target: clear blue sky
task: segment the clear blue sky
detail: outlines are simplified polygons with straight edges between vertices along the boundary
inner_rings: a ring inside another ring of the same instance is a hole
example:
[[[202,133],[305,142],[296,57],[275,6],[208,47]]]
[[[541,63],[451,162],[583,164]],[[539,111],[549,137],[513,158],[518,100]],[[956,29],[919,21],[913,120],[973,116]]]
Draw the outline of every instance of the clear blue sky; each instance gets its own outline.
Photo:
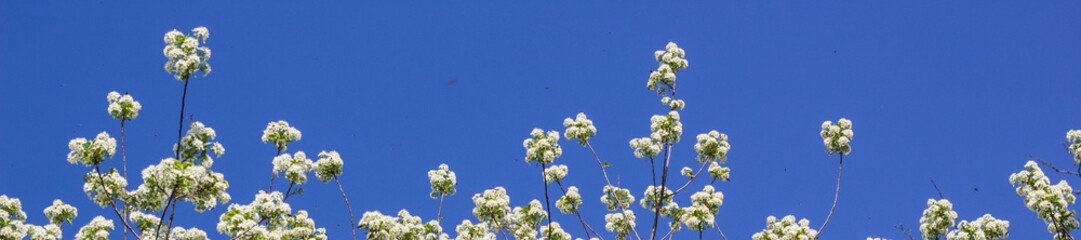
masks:
[[[213,167],[226,175],[235,203],[248,203],[267,184],[274,148],[258,139],[267,122],[284,118],[305,133],[289,150],[338,150],[346,161],[343,179],[357,214],[375,209],[390,214],[404,207],[428,220],[435,215],[436,201],[429,199],[426,171],[446,162],[459,174],[458,194],[446,200],[444,229],[451,230],[462,219],[471,219],[471,195],[494,186],[506,186],[515,206],[543,196],[538,167],[524,164],[521,142],[533,127],[562,130],[562,119],[585,111],[600,128],[594,142],[602,157],[616,165],[610,170],[640,198],[649,179],[648,162],[634,158],[627,140],[648,135],[649,116],[665,112],[655,95],[644,87],[648,72],[656,67],[651,54],[673,40],[687,51],[691,67],[679,74],[680,94],[689,104],[683,113],[686,140],[715,128],[730,135],[733,182],[717,184],[726,197],[717,221],[732,239],[745,239],[764,228],[766,216],[794,214],[820,225],[833,197],[837,158],[825,156],[818,132],[821,121],[846,117],[854,121],[853,153],[847,158],[839,208],[823,239],[861,239],[870,235],[904,238],[892,225],[901,224],[918,234],[918,220],[928,198],[937,196],[928,179],[933,176],[962,219],[975,219],[986,212],[1011,221],[1011,236],[1016,239],[1050,238],[1043,223],[1025,207],[1007,180],[1033,155],[1065,166],[1072,163],[1062,145],[1067,130],[1081,127],[1077,105],[1081,80],[1081,2],[953,1],[815,3],[770,1],[690,3],[607,2],[558,4],[437,2],[424,4],[364,3],[287,4],[236,2],[117,3],[86,1],[64,3],[0,1],[0,153],[0,193],[21,199],[33,223],[45,222],[40,211],[58,197],[80,208],[76,226],[63,227],[67,238],[96,215],[113,215],[94,205],[82,194],[82,175],[89,169],[66,163],[67,141],[105,131],[118,135],[119,124],[105,113],[107,91],[128,91],[145,106],[139,117],[128,125],[129,168],[140,169],[171,155],[182,84],[163,71],[162,34],[172,29],[210,28],[213,74],[191,80],[187,111],[217,131],[228,152]],[[555,161],[571,167],[566,183],[582,188],[586,216],[594,228],[603,228],[603,208],[598,200],[602,179],[588,151],[564,140],[564,156]],[[332,239],[348,238],[345,209],[335,187],[312,180],[303,195],[289,199],[295,209],[308,209]],[[214,226],[224,207],[198,215],[184,202],[177,215],[179,225],[200,227],[216,237]],[[677,144],[672,168],[693,164],[692,141]],[[572,214],[554,217],[576,236],[583,235]],[[648,232],[649,213],[637,206],[639,230]],[[1051,174],[1053,182],[1064,178],[1081,187],[1080,178]],[[116,167],[119,157],[105,163]]]

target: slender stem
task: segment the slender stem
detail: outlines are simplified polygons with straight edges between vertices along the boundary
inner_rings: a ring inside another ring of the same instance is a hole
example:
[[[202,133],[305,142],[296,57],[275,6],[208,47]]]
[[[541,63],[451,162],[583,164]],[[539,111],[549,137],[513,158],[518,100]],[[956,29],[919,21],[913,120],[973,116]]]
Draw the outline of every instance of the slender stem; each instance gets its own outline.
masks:
[[[344,189],[338,176],[334,176],[335,180],[339,188],[340,193],[341,193],[349,213],[351,230],[353,235],[353,239],[355,240],[357,239],[356,230],[356,226],[357,222],[355,220],[355,216],[352,208]],[[442,206],[442,195],[441,197],[440,206]],[[441,216],[439,219],[441,220]]]
[[[182,94],[181,105],[179,117],[177,140],[177,146],[175,152],[175,158],[179,159],[180,146],[182,138],[182,134],[184,118],[185,105],[186,101],[186,95],[190,81],[186,77],[184,80],[184,86]]]
[[[661,205],[664,201],[665,197],[667,178],[671,154],[671,143],[666,143],[665,150],[665,155],[663,169],[662,171],[661,184],[659,191],[659,197],[654,204],[654,213],[655,213],[652,225],[651,235],[651,239],[656,239],[657,227],[660,215]]]
[[[164,208],[162,211],[161,216],[159,216],[159,223],[155,229],[154,233],[156,237],[160,237],[156,235],[161,232],[160,231],[160,230],[164,222],[164,218],[166,213],[167,213],[170,208],[174,199],[176,191],[179,186],[179,184],[175,184],[170,192],[165,204]]]
[[[834,199],[831,207],[829,212],[822,225],[818,231],[819,235],[816,236],[816,239],[821,236],[822,232],[829,222],[830,219],[834,213],[838,203],[841,180],[842,179],[843,161],[844,153],[839,151],[839,160],[838,169],[837,182]]]
[[[656,171],[655,166],[654,157],[651,156],[650,159],[651,172],[652,180],[652,185],[656,186],[657,184]]]
[[[125,126],[126,119],[121,117],[120,125],[121,152],[122,157],[122,161],[123,175],[126,181],[128,179],[126,159],[126,149]],[[124,227],[124,239],[127,240],[128,238],[128,229]],[[125,216],[127,215],[129,204],[125,202],[124,210]]]
[[[122,224],[124,225],[126,230],[130,230],[137,240],[142,238],[129,226],[127,219],[124,214],[121,213],[118,209],[112,194],[110,193],[108,188],[104,184],[104,179],[102,174],[100,170],[100,166],[96,165],[95,166],[94,170],[99,180],[99,184],[104,191],[106,195],[110,197],[109,201],[112,208],[117,217],[121,219]]]
[[[548,190],[548,182],[544,173],[546,166],[546,164],[542,162],[541,164],[542,182],[544,185],[544,189],[546,208],[546,212],[548,215],[547,219],[549,228],[548,234],[548,239],[551,239],[552,233],[553,232],[551,228],[552,216],[550,209],[550,200]]]
[[[702,240],[703,238],[702,239],[703,231],[701,230],[699,230],[699,240]]]
[[[721,229],[718,224],[717,225],[715,222],[714,227],[718,232],[723,240],[727,240],[727,238],[723,231]]]
[[[292,188],[294,187],[295,183],[290,182],[290,184],[285,193],[285,195],[283,199],[283,202],[287,200],[291,195],[294,195],[290,192],[292,192]]]
[[[439,201],[437,211],[437,221],[440,221],[440,223],[442,219],[442,215],[441,214],[443,205],[444,197],[446,195],[440,194],[439,197]]]
[[[172,201],[172,206],[170,212],[168,229],[166,229],[166,233],[165,240],[168,240],[171,235],[171,230],[173,226],[176,207],[175,208],[176,201]]]
[[[941,199],[945,199],[945,198],[937,184],[934,180],[933,178],[929,177],[930,181],[932,184],[934,188],[938,194],[939,198]]]
[[[277,174],[272,170],[272,174],[269,182],[269,186],[267,192],[271,192],[273,190],[274,182],[275,179]],[[274,156],[275,158],[282,154],[283,149],[281,148],[277,148],[276,154]]]
[[[680,188],[676,189],[672,195],[673,196],[677,195],[680,192],[690,185],[699,175],[705,169],[707,164],[706,163],[702,163],[700,167]],[[712,181],[711,184],[712,186]]]

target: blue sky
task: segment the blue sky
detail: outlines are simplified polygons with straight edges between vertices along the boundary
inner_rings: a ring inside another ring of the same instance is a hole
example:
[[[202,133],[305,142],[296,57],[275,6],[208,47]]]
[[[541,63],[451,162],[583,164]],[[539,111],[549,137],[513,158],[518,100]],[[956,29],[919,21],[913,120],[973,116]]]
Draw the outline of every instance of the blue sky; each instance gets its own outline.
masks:
[[[634,158],[627,140],[649,134],[649,116],[665,112],[655,94],[644,88],[648,72],[656,67],[651,54],[673,40],[687,51],[690,67],[679,74],[680,96],[686,100],[684,139],[715,129],[730,135],[733,182],[716,184],[726,196],[717,221],[730,237],[743,240],[765,227],[765,216],[794,214],[819,226],[832,202],[837,158],[825,156],[818,133],[820,122],[845,117],[854,120],[853,152],[846,160],[840,205],[823,239],[860,239],[872,235],[905,239],[892,225],[901,224],[918,234],[918,220],[928,198],[937,196],[928,179],[933,177],[962,219],[974,219],[987,212],[1010,221],[1013,239],[1050,238],[1043,223],[1024,206],[1007,179],[1034,156],[1068,167],[1071,158],[1061,145],[1068,129],[1081,128],[1077,89],[1081,88],[1081,49],[1078,45],[1081,2],[949,2],[929,1],[830,3],[757,1],[693,3],[599,2],[565,4],[444,2],[420,4],[379,3],[261,4],[238,2],[147,3],[3,1],[0,6],[0,110],[6,116],[0,127],[0,194],[21,198],[32,223],[45,222],[40,211],[58,197],[81,209],[75,225],[63,227],[68,238],[96,215],[111,216],[111,212],[93,205],[82,192],[82,176],[88,169],[65,162],[67,140],[107,131],[117,136],[119,124],[105,113],[107,91],[129,91],[145,108],[127,127],[129,168],[140,169],[171,155],[182,84],[163,71],[162,34],[172,29],[210,28],[213,74],[191,80],[186,111],[216,130],[227,151],[214,168],[226,175],[235,203],[247,203],[267,184],[274,148],[259,141],[261,131],[269,121],[285,119],[303,131],[304,138],[289,150],[338,150],[346,161],[343,180],[357,213],[374,210],[392,214],[403,207],[427,219],[434,217],[437,202],[429,198],[426,171],[447,162],[459,177],[458,194],[447,199],[443,227],[449,231],[462,219],[472,219],[470,195],[497,186],[506,186],[515,206],[544,197],[538,167],[524,164],[521,142],[533,127],[562,130],[562,119],[585,111],[600,129],[593,142],[602,157],[615,165],[610,171],[639,198],[649,180],[648,161]],[[564,140],[564,155],[555,162],[571,167],[566,183],[582,189],[585,216],[594,228],[603,228],[603,207],[598,200],[603,180],[587,150]],[[312,180],[303,195],[289,199],[294,209],[307,209],[333,240],[349,237],[345,208],[335,187]],[[199,227],[211,233],[223,207],[198,215],[184,202],[177,214],[178,225]],[[693,164],[693,141],[677,144],[672,168]],[[583,235],[573,215],[556,215],[575,236]],[[639,231],[648,232],[649,213],[637,206]],[[1053,173],[1052,180],[1081,180]],[[119,157],[105,163],[117,167]]]

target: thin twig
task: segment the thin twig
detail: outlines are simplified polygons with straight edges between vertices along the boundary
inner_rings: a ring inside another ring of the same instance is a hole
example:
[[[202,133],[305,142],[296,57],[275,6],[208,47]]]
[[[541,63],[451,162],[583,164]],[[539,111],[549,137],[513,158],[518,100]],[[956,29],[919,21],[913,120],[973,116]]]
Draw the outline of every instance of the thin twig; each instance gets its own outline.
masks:
[[[125,180],[128,179],[126,159],[126,148],[125,125],[125,118],[121,118],[120,123],[120,130],[121,148],[122,162],[123,172]],[[129,206],[127,202],[124,202],[124,210],[125,216],[128,215],[128,210]],[[128,228],[123,228],[124,233],[123,235],[125,240],[129,239],[128,238]]]
[[[179,117],[179,121],[177,142],[177,146],[175,152],[175,158],[179,159],[180,146],[182,138],[183,123],[186,100],[186,95],[190,81],[186,77],[184,80],[184,86],[182,94],[181,105]]]
[[[1051,163],[1047,161],[1040,159],[1035,159],[1038,161],[1043,165],[1050,168],[1055,171],[1059,173],[1071,175],[1081,175],[1081,172],[1067,170],[1058,168]]]
[[[666,186],[669,166],[671,154],[671,143],[666,143],[665,150],[665,156],[661,180],[660,192],[659,197],[654,204],[655,209],[654,210],[655,215],[653,220],[651,232],[651,239],[656,239],[657,226],[659,221],[660,211],[665,198]]]
[[[829,212],[822,225],[818,231],[819,235],[816,236],[816,239],[821,236],[822,231],[824,230],[835,211],[839,197],[839,195],[843,166],[843,161],[844,153],[839,151],[839,158],[838,171],[837,182],[834,199],[832,205]]]
[[[356,231],[356,225],[355,216],[353,210],[343,187],[338,176],[334,176],[335,180],[336,181],[345,203],[348,210],[349,215],[350,219],[350,228],[352,232],[354,240],[358,239],[357,238]],[[440,203],[440,208],[442,205],[442,196],[441,194]],[[441,222],[441,217],[439,219]]]
[[[439,196],[439,201],[437,211],[437,221],[440,221],[440,223],[442,219],[442,215],[441,214],[443,205],[444,197],[445,195],[441,193]]]
[[[945,198],[942,192],[933,178],[934,177],[929,177],[931,183],[938,194],[939,198],[941,199],[945,199]]]
[[[274,181],[277,175],[277,173],[275,173],[272,169],[272,175],[269,182],[269,186],[267,192],[269,192],[273,191]],[[277,148],[277,151],[275,155],[274,156],[275,158],[282,154],[283,149],[281,148]]]
[[[551,228],[552,218],[550,200],[548,190],[548,182],[545,173],[546,163],[541,162],[540,168],[542,177],[542,182],[544,185],[544,189],[546,208],[546,212],[548,215],[547,219],[549,228],[548,234],[548,239],[552,239],[552,233],[554,232]]]
[[[706,163],[702,163],[700,167],[681,187],[674,191],[672,195],[673,197],[679,193],[691,184],[699,175],[705,168],[707,164]]]
[[[582,225],[586,234],[586,238],[589,239],[591,238],[590,234],[591,230],[594,236],[595,234],[597,238],[603,239],[598,232],[588,225],[582,216],[579,209],[575,208],[574,212],[577,217]],[[557,185],[558,185],[561,192],[565,195],[567,194],[567,190],[562,185],[560,180],[556,180]]]
[[[895,223],[894,228],[900,231],[905,235],[911,240],[915,240],[915,238],[909,230],[906,230],[902,224],[896,224]]]
[[[719,225],[715,223],[714,226],[715,230],[716,229],[723,240],[728,240],[726,236],[719,226]]]
[[[119,219],[120,218],[122,223],[125,227],[125,229],[130,230],[137,240],[142,238],[130,227],[124,214],[121,213],[118,209],[112,194],[110,193],[108,188],[104,184],[104,179],[102,174],[100,170],[100,166],[96,165],[94,170],[99,180],[99,184],[104,191],[106,195],[110,197],[109,201],[112,209]]]

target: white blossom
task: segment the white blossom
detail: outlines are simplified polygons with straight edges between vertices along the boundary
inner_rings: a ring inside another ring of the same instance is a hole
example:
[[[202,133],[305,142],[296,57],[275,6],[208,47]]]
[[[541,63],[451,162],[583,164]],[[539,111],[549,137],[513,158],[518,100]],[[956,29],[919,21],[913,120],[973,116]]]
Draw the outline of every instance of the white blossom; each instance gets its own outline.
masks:
[[[115,155],[116,147],[116,140],[109,136],[108,132],[100,132],[93,140],[89,140],[79,137],[69,141],[69,147],[70,151],[67,156],[68,162],[72,164],[80,163],[86,166],[94,166],[98,165],[108,158],[110,158]]]
[[[526,138],[523,142],[523,146],[526,150],[525,160],[527,163],[536,162],[543,164],[553,163],[554,159],[562,155],[562,150],[558,142],[559,138],[559,133],[556,131],[549,131],[546,133],[537,127],[530,132],[531,138]]]
[[[553,165],[544,170],[544,180],[548,183],[561,181],[568,173],[568,167],[565,165]]]
[[[208,61],[211,56],[210,49],[204,46],[200,46],[200,39],[204,44],[209,35],[209,31],[204,27],[198,27],[193,29],[191,35],[186,35],[174,29],[166,33],[164,37],[165,46],[163,49],[163,54],[167,59],[164,70],[168,73],[173,74],[175,79],[179,81],[187,81],[195,72],[202,72],[204,76],[211,72],[211,68]]]
[[[508,216],[511,214],[510,202],[510,198],[503,187],[494,187],[496,188],[486,190],[481,193],[475,194],[472,198],[475,205],[472,212],[479,221],[485,223],[489,228],[498,229],[505,227]]]
[[[342,173],[343,161],[338,152],[334,151],[326,152],[328,151],[322,151],[318,154],[319,160],[313,163],[312,167],[317,177],[321,182],[326,183],[332,179],[341,175]]]
[[[658,206],[664,206],[673,200],[672,199],[673,192],[671,189],[664,187],[650,185],[646,189],[642,198],[640,201],[640,205],[645,208],[651,211],[655,211]],[[663,194],[661,193],[663,188]]]
[[[582,203],[582,199],[580,194],[578,188],[574,186],[570,186],[567,190],[565,194],[556,201],[556,205],[560,212],[565,213],[572,213],[578,211],[579,207]]]
[[[707,161],[714,161],[718,160],[723,164],[726,160],[727,153],[731,147],[727,140],[728,140],[728,136],[715,130],[711,130],[710,132],[704,134],[700,134],[696,136],[697,143],[693,146],[697,154],[696,160],[700,163],[704,163]]]
[[[688,67],[688,62],[686,58],[684,50],[680,48],[673,42],[670,42],[666,45],[665,50],[659,50],[655,52],[654,56],[659,65],[658,68],[650,73],[647,83],[647,88],[656,91],[660,96],[669,91],[674,92],[677,72]]]
[[[815,230],[809,227],[810,222],[806,219],[802,219],[797,222],[795,217],[791,215],[788,215],[779,220],[775,217],[770,215],[767,219],[767,227],[762,231],[752,235],[752,240],[787,240],[792,239],[809,240],[817,238],[818,232]]]
[[[211,156],[221,157],[224,153],[225,149],[221,143],[214,141],[217,135],[215,129],[205,126],[202,122],[196,121],[191,123],[189,128],[185,135],[181,140],[179,145],[174,145],[174,151],[179,147],[180,160],[185,161],[191,161],[208,168],[213,165],[214,160]]]
[[[91,222],[79,229],[78,234],[77,232],[74,239],[81,240],[109,240],[109,231],[114,229],[113,220],[108,220],[101,216],[96,216]]]
[[[571,240],[571,235],[562,229],[561,225],[557,222],[553,222],[549,225],[541,226],[541,233],[542,239],[549,240]],[[549,235],[552,238],[548,238]]]
[[[669,144],[679,142],[681,136],[683,132],[682,124],[680,121],[680,114],[676,111],[671,111],[666,115],[654,115],[650,118],[651,122],[650,128],[651,132],[650,138],[662,144]]]
[[[52,205],[44,209],[43,214],[48,218],[50,223],[53,224],[58,225],[64,222],[72,223],[74,218],[78,216],[78,211],[75,207],[65,203],[59,199],[55,199],[52,204]]]
[[[669,107],[671,111],[672,110],[681,110],[685,107],[685,103],[684,100],[674,98],[665,96],[666,97],[662,97],[661,101],[664,105]]]
[[[718,163],[714,161],[715,162],[711,162],[710,167],[709,165],[708,171],[713,179],[719,179],[723,181],[729,181],[730,179],[730,169],[727,167],[721,167]]]
[[[697,231],[702,231],[711,227],[714,225],[714,213],[711,213],[709,207],[697,204],[690,205],[692,206],[684,208],[680,212],[679,220],[690,229]]]
[[[971,222],[965,221],[958,222],[956,229],[949,232],[946,238],[948,240],[983,240],[1004,239],[1008,237],[1009,221],[1001,220],[994,218],[991,214],[986,214],[976,220]]]
[[[116,169],[111,169],[105,173],[100,173],[95,170],[84,175],[84,184],[83,188],[88,197],[100,206],[104,207],[108,206],[114,202],[114,198],[123,197],[123,194],[126,193],[127,181]]]
[[[705,185],[702,190],[691,195],[691,199],[692,205],[700,205],[708,209],[710,214],[717,214],[719,208],[723,203],[724,196],[722,192],[716,191],[712,185]]]
[[[565,118],[563,124],[566,129],[563,135],[568,139],[577,139],[580,145],[585,145],[591,137],[595,135],[597,130],[593,123],[585,114],[580,112],[577,115],[575,119]]]
[[[274,144],[280,152],[286,150],[289,143],[301,140],[302,136],[302,133],[294,127],[290,126],[289,123],[283,120],[273,122],[269,122],[264,130],[261,138],[264,144],[270,142]]]
[[[1081,130],[1074,129],[1068,131],[1066,137],[1069,145],[1067,147],[1068,151],[1074,156],[1074,160],[1076,164],[1081,164]]]
[[[635,199],[628,189],[616,187],[617,186],[606,185],[603,189],[603,194],[600,199],[602,203],[606,204],[608,210],[613,211],[618,208],[616,207],[626,209],[629,205]]]
[[[508,222],[507,228],[516,239],[536,239],[537,229],[541,225],[541,221],[549,217],[543,206],[539,200],[534,199],[525,206],[521,207],[515,207],[507,218]]]
[[[1076,212],[1069,209],[1069,205],[1076,201],[1072,188],[1064,179],[1057,184],[1051,185],[1050,180],[1034,161],[1028,161],[1025,165],[1025,169],[1020,172],[1011,174],[1009,179],[1011,184],[1016,187],[1017,194],[1022,197],[1027,208],[1032,211],[1048,225],[1047,230],[1055,235],[1055,239],[1072,239],[1066,233],[1078,229],[1079,225]]]
[[[217,226],[217,231],[235,239],[266,239],[270,238],[277,239],[327,239],[325,228],[316,228],[314,222],[305,210],[300,210],[294,213],[290,205],[284,202],[284,195],[280,192],[275,191],[270,193],[259,191],[252,202],[246,205],[232,204],[220,217]]]
[[[690,178],[694,178],[694,171],[692,168],[688,167],[683,167],[680,171],[680,172],[682,176]]]
[[[826,149],[827,156],[836,153],[840,153],[847,156],[851,151],[850,142],[853,138],[852,121],[842,118],[835,124],[829,120],[822,123],[822,127],[820,134],[823,139],[823,143]]]
[[[0,195],[0,239],[23,239],[27,234],[27,226],[23,223],[27,217],[24,211],[22,210],[21,201],[16,198],[10,198],[5,195]]]
[[[107,110],[112,117],[121,120],[132,120],[138,117],[138,113],[141,109],[141,104],[137,101],[129,94],[120,95],[118,92],[112,91],[107,94],[107,98],[109,105]]]
[[[131,202],[137,209],[150,210],[157,210],[162,209],[167,196],[173,195],[182,200],[194,203],[196,212],[202,212],[213,208],[220,203],[228,202],[231,198],[227,191],[229,184],[221,173],[215,172],[208,167],[197,165],[187,164],[172,158],[166,158],[157,164],[149,166],[141,171],[143,183],[135,190],[128,193]],[[156,189],[166,189],[162,191]]]
[[[486,223],[482,223],[474,224],[468,220],[463,220],[455,229],[458,235],[455,239],[458,240],[496,240],[497,238],[495,233],[490,230]]]
[[[58,224],[48,224],[43,226],[39,226],[31,225],[27,224],[27,232],[31,240],[58,240],[62,238],[62,233],[61,229]]]
[[[646,157],[653,158],[659,154],[661,150],[661,146],[659,141],[654,141],[652,138],[645,137],[639,138],[631,139],[630,143],[630,147],[634,150],[635,157],[640,158]]]
[[[438,196],[449,195],[453,195],[456,191],[455,187],[457,183],[455,172],[451,171],[447,164],[440,164],[438,168],[429,171],[428,176],[431,187],[430,197],[435,198]]]
[[[372,240],[387,240],[406,239],[429,240],[444,240],[450,238],[442,230],[438,222],[433,220],[426,223],[423,223],[420,217],[414,216],[404,209],[399,211],[397,217],[386,216],[377,211],[365,212],[358,226],[359,227],[368,231],[366,238]]]
[[[636,225],[635,220],[635,215],[633,211],[629,210],[623,210],[625,211],[614,213],[610,213],[605,215],[605,221],[606,223],[605,228],[607,231],[616,233],[616,239],[621,240],[626,239],[629,233],[632,232]]]
[[[306,154],[302,151],[297,151],[296,153],[291,155],[287,153],[284,153],[274,158],[272,162],[273,164],[273,173],[277,175],[284,173],[285,178],[293,184],[301,184],[307,182],[307,172],[312,171],[312,161],[306,157]]]
[[[952,210],[952,203],[945,199],[938,200],[928,199],[927,204],[928,208],[924,210],[919,222],[920,222],[920,230],[923,235],[924,239],[934,239],[941,235],[946,234],[949,227],[954,226],[954,222],[957,218],[957,213]]]

